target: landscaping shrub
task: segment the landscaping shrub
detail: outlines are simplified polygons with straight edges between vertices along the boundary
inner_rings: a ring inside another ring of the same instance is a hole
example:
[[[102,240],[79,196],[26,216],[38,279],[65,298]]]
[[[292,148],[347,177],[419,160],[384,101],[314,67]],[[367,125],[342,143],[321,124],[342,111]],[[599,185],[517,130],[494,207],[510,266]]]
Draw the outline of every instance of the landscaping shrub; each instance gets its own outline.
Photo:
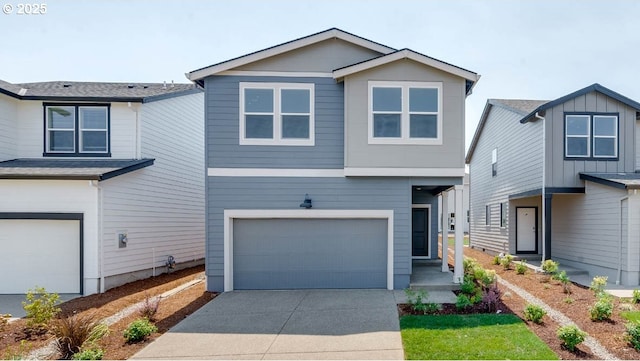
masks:
[[[100,348],[90,348],[81,351],[73,355],[73,360],[102,360],[104,356],[104,350]]]
[[[123,334],[124,337],[127,342],[130,343],[138,342],[144,340],[148,336],[157,331],[157,327],[151,323],[148,319],[144,318],[139,318],[141,319],[134,320],[125,330]]]
[[[482,307],[488,312],[496,312],[497,308],[501,296],[501,292],[499,288],[494,284],[488,289],[483,292],[481,303]]]
[[[625,336],[625,340],[632,346],[637,350],[640,351],[640,323],[636,322],[630,322],[625,325],[626,329]]]
[[[155,316],[158,310],[160,302],[160,297],[153,297],[153,298],[148,295],[146,295],[144,302],[139,308],[138,313],[140,317],[149,319],[151,321],[155,321]]]
[[[493,259],[493,260],[492,264],[495,265],[500,265],[501,261],[501,259],[500,255],[495,255]]]
[[[567,294],[571,294],[572,293],[571,286],[572,284],[570,279],[567,275],[565,270],[560,272],[555,275],[555,279],[559,281],[562,284],[563,288],[563,292]]]
[[[541,264],[541,269],[542,269],[544,273],[552,275],[558,272],[559,263],[554,261],[550,259],[547,260],[543,261]]]
[[[505,270],[509,270],[513,261],[514,256],[513,256],[508,253],[507,253],[500,259],[500,263],[503,267]]]
[[[526,260],[519,261],[521,262],[516,263],[516,272],[518,275],[522,275],[526,274],[527,271]]]
[[[1,333],[4,329],[4,328],[8,323],[9,318],[11,318],[11,315],[9,314],[0,314],[0,331]]]
[[[459,310],[463,310],[472,306],[473,305],[471,301],[468,296],[464,294],[461,294],[457,296],[456,303],[456,309]]]
[[[440,304],[436,303],[424,303],[424,311],[423,309],[424,314],[433,314],[439,312],[442,308],[442,306]]]
[[[53,324],[52,331],[56,339],[56,348],[63,359],[69,359],[75,354],[81,351],[83,347],[91,346],[108,333],[108,328],[106,324],[100,322],[94,315],[88,314],[76,314],[56,320]]]
[[[43,331],[48,329],[50,321],[60,312],[59,303],[59,295],[56,293],[47,293],[44,287],[37,287],[34,289],[29,289],[25,297],[26,300],[22,302],[23,308],[26,313],[26,323],[28,328],[37,331]]]
[[[421,312],[426,314],[427,308],[424,302],[428,297],[428,293],[426,290],[422,289],[415,290],[410,288],[405,289],[405,294],[407,298],[407,302],[411,305],[412,309],[417,312]]]
[[[473,277],[466,275],[465,274],[463,283],[461,285],[461,291],[466,294],[468,295],[472,295],[476,293],[477,284],[474,281]]]
[[[527,304],[524,310],[524,315],[526,320],[531,321],[538,324],[541,324],[542,322],[543,317],[546,315],[546,311],[541,307],[537,305],[531,304]]]
[[[570,297],[566,297],[563,301],[564,302],[567,304],[572,304],[574,301],[574,299]]]
[[[610,319],[613,311],[613,303],[610,297],[599,297],[595,304],[590,308],[590,316],[592,321],[601,321]]]
[[[607,276],[597,276],[593,278],[590,286],[590,290],[591,290],[595,293],[596,297],[598,297],[605,292],[604,290],[606,286],[608,278]]]
[[[640,303],[640,290],[636,289],[634,289],[632,295],[632,299],[633,303]]]
[[[562,345],[566,347],[570,351],[575,351],[575,347],[584,341],[587,335],[584,331],[580,330],[577,326],[573,325],[567,325],[558,328],[557,333],[558,338],[562,341]]]

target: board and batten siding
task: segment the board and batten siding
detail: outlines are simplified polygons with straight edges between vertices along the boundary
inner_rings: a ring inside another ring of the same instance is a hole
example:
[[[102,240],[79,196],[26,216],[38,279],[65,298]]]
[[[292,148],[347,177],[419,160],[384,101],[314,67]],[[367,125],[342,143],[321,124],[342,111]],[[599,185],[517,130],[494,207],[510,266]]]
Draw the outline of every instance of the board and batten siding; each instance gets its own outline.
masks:
[[[168,255],[172,255],[177,263],[203,259],[205,244],[205,198],[203,94],[198,93],[145,103],[139,108],[139,116],[141,123],[141,158],[155,158],[154,165],[101,182],[102,196],[104,255],[104,269],[106,277],[162,266],[162,273]],[[127,231],[128,241],[126,248],[118,248],[118,231]]]
[[[566,264],[589,270],[590,276],[606,275],[612,283],[617,277],[617,266],[621,263],[623,274],[623,284],[631,278],[635,277],[634,285],[638,284],[639,240],[637,236],[640,211],[637,195],[631,195],[624,201],[627,191],[586,181],[586,194],[570,195],[554,194],[552,200],[552,254],[554,259]]]
[[[411,270],[411,186],[418,184],[433,184],[434,179],[411,178],[298,178],[270,177],[208,177],[207,267],[208,289],[220,291],[223,287],[224,231],[223,227],[224,209],[287,209],[305,211],[299,207],[307,193],[313,201],[313,209],[380,210],[394,210],[394,288],[401,289],[408,287]],[[437,250],[437,236],[432,241],[432,254]],[[432,229],[436,228],[437,217],[432,217]],[[437,213],[437,207],[431,211]]]
[[[331,78],[260,77],[232,76],[214,76],[206,79],[205,89],[207,149],[207,166],[211,168],[237,168],[241,167],[256,168],[343,168],[344,121],[343,106],[343,83],[337,83]],[[313,83],[315,96],[315,146],[285,146],[271,145],[265,146],[239,145],[239,82]]]
[[[634,172],[636,168],[635,151],[635,144],[636,110],[618,101],[600,93],[594,91],[560,104],[546,111],[545,117],[547,124],[547,145],[546,162],[547,166],[546,187],[584,187],[584,182],[578,178],[580,172],[599,172],[603,173]],[[590,160],[564,160],[564,153],[565,142],[564,137],[564,112],[602,112],[619,114],[619,159],[598,161]]]
[[[17,146],[18,134],[17,125],[18,121],[17,104],[18,101],[6,95],[0,94],[0,161],[3,161],[17,158]]]
[[[345,120],[346,124],[345,167],[362,168],[464,168],[464,120],[466,95],[464,79],[410,60],[404,60],[377,67],[350,75],[345,78]],[[369,84],[370,80],[383,81],[442,82],[442,126],[442,145],[422,145],[368,144],[368,134]]]
[[[499,253],[507,251],[515,254],[515,236],[510,237],[508,230],[515,229],[515,206],[509,205],[509,196],[515,194],[542,188],[542,122],[520,124],[521,115],[497,105],[492,105],[490,111],[470,162],[470,246]],[[500,204],[507,202],[507,227],[500,228]],[[492,177],[492,151],[497,148],[497,176]],[[490,208],[490,225],[485,225],[485,208],[488,204]]]

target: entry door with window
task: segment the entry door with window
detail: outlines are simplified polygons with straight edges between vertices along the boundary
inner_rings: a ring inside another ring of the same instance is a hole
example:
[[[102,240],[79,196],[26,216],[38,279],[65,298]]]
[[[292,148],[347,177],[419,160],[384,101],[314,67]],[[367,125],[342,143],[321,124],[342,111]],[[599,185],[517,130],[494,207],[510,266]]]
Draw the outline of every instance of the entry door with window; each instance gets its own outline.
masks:
[[[535,254],[538,252],[537,247],[537,207],[517,207],[516,218],[516,253],[531,253]]]
[[[412,208],[412,257],[429,257],[429,208]]]

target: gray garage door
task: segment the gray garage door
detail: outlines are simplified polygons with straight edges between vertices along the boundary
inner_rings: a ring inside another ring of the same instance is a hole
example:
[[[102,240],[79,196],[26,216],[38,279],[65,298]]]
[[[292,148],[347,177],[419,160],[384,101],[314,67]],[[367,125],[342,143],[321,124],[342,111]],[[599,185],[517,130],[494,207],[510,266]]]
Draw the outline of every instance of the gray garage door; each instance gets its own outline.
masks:
[[[287,289],[310,288],[387,288],[387,220],[379,219],[234,219],[233,272],[234,289]]]

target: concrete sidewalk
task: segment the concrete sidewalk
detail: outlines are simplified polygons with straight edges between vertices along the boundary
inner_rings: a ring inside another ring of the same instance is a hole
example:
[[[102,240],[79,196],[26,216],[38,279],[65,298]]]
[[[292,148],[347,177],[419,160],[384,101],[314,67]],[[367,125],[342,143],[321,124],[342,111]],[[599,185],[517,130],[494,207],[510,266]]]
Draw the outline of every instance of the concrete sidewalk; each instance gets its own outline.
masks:
[[[238,291],[222,294],[180,323],[135,355],[132,359],[404,359],[394,292],[383,290],[296,290],[292,291]]]

